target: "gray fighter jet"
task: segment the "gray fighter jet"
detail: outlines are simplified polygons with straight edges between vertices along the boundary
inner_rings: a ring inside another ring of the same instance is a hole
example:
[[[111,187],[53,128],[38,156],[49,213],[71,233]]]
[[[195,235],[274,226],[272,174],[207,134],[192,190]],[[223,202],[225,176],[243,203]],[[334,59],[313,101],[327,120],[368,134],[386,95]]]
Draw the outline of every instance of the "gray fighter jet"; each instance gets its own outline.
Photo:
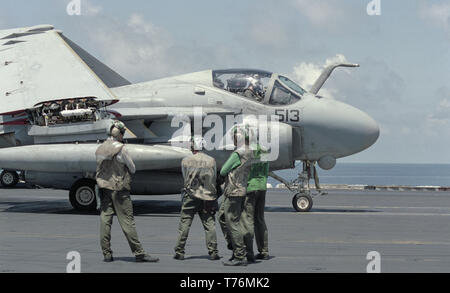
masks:
[[[326,170],[333,168],[337,159],[357,153],[373,145],[379,137],[379,128],[376,122],[365,113],[347,104],[317,95],[322,86],[335,68],[340,66],[357,67],[357,64],[336,64],[326,68],[310,90],[306,90],[284,75],[261,70],[245,69],[209,70],[136,84],[131,83],[95,58],[50,25],[38,26],[0,31],[0,167],[4,170],[0,178],[2,185],[11,187],[17,184],[20,173],[28,183],[45,187],[70,190],[70,201],[74,208],[81,210],[95,210],[95,151],[99,143],[106,139],[113,120],[118,119],[126,124],[128,149],[136,164],[137,172],[133,181],[132,194],[140,195],[178,194],[182,187],[180,163],[183,158],[190,155],[189,144],[183,145],[192,134],[204,136],[217,125],[208,120],[210,116],[222,119],[223,137],[215,137],[215,142],[222,141],[233,126],[224,121],[229,117],[276,117],[278,122],[270,122],[258,132],[263,133],[277,125],[277,146],[277,155],[270,163],[271,171],[293,168],[296,161],[303,161],[303,170],[294,182],[288,182],[272,173],[273,177],[283,182],[294,192],[293,205],[297,211],[310,211],[313,193],[309,188],[309,180],[313,178],[318,181],[315,164]],[[232,151],[221,143],[222,147],[210,148],[208,153],[216,158],[219,168]],[[194,122],[200,120],[200,126]]]

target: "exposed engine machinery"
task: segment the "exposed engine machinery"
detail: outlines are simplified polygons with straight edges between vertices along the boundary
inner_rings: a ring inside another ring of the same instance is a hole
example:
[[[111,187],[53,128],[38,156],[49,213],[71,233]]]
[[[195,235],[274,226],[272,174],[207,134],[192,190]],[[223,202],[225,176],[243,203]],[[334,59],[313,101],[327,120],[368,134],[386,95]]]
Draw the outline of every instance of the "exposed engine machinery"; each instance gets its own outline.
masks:
[[[83,98],[77,98],[44,102],[37,105],[35,108],[26,110],[29,122],[31,125],[44,126],[50,126],[70,123],[89,122],[93,122],[110,117],[105,108],[108,104],[103,101],[98,101],[93,97],[85,97]]]

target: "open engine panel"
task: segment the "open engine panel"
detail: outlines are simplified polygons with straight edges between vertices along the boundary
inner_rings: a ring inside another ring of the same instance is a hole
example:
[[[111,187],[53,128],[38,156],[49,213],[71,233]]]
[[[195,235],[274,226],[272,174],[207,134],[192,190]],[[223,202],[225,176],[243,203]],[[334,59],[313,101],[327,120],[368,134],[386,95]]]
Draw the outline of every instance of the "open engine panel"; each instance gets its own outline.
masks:
[[[118,101],[104,100],[100,101],[93,97],[81,97],[79,98],[72,98],[42,102],[25,111],[28,118],[28,135],[32,137],[34,144],[63,143],[72,142],[91,142],[106,139],[108,131],[112,123],[113,115],[108,112],[106,107]]]
[[[87,122],[93,122],[109,118],[109,114],[106,109],[107,104],[108,106],[112,102],[104,101],[98,101],[93,97],[85,97],[81,98],[65,99],[45,102],[37,104],[34,108],[26,110],[30,125],[43,126],[41,127],[60,125]]]

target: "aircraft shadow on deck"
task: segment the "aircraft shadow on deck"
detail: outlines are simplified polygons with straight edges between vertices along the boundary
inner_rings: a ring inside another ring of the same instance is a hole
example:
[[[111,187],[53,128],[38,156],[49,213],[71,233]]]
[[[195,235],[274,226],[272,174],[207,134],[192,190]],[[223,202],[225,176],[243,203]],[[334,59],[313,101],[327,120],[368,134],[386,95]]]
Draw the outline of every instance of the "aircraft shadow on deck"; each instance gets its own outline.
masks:
[[[380,212],[379,210],[359,209],[336,208],[315,208],[313,207],[310,212],[302,213],[305,214],[318,212],[316,213],[376,213]],[[272,207],[268,206],[265,208],[265,212],[280,212],[293,213],[297,213],[294,209],[293,207]]]
[[[0,184],[0,190],[6,190],[11,189],[9,190],[18,189],[38,189],[35,187],[25,183],[19,182],[16,186],[12,187],[5,187]]]
[[[68,200],[52,200],[42,201],[10,201],[0,202],[0,204],[10,206],[1,212],[18,213],[54,214],[83,215],[99,215],[99,212],[95,211],[91,212],[79,211],[73,209]],[[180,201],[170,200],[149,200],[133,200],[133,209],[136,216],[152,217],[156,216],[161,217],[175,217],[179,216],[181,205]],[[312,213],[316,212],[321,213],[374,213],[381,212],[378,210],[363,209],[333,208],[314,208],[310,209]],[[278,206],[274,207],[269,205],[265,209],[266,213],[276,212],[279,213],[297,213],[292,206]]]
[[[0,212],[13,213],[25,213],[48,214],[75,215],[99,215],[99,212],[95,211],[89,212],[74,210],[68,201],[54,200],[48,201],[32,201],[22,202],[18,201],[0,202],[0,204],[10,206],[2,211]],[[144,201],[137,200],[133,202],[133,211],[136,216],[143,216],[150,217],[154,216],[163,217],[178,217],[180,213],[180,203],[175,201],[146,200]]]

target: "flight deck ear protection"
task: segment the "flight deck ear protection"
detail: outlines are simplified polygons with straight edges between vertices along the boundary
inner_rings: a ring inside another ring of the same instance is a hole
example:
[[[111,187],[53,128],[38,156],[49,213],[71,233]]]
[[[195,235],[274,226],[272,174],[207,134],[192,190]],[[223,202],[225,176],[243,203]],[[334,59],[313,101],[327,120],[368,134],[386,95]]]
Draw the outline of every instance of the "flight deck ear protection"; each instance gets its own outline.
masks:
[[[233,130],[233,134],[236,139],[237,143],[246,141],[244,142],[247,144],[249,140],[249,132],[248,125],[236,125]]]
[[[119,130],[122,135],[124,135],[126,131],[126,128],[124,123],[120,121],[114,121],[111,126],[110,129],[109,134],[112,135],[113,133],[113,129],[116,128]]]
[[[238,137],[242,138],[245,137],[245,139],[249,139],[249,129],[248,125],[238,125],[234,127],[233,134]]]

